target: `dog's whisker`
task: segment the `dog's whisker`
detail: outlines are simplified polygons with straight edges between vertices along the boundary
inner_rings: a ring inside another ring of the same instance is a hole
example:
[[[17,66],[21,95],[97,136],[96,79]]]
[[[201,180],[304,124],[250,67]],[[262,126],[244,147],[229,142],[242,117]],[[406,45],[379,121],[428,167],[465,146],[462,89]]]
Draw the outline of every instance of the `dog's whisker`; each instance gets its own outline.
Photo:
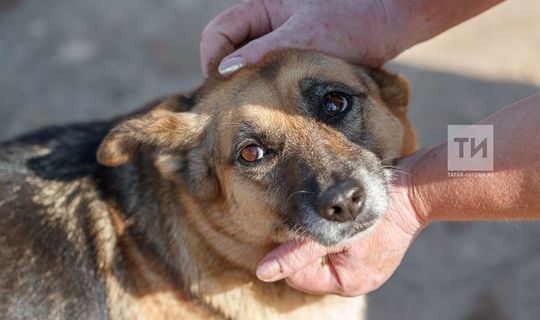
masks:
[[[392,161],[396,160],[396,157],[390,157],[382,159],[378,162],[382,164],[383,162],[388,161]]]
[[[310,194],[314,193],[306,190],[298,190],[300,191],[296,191],[292,193],[287,197],[286,202],[287,202],[294,196],[298,194]]]
[[[393,169],[394,172],[401,173],[407,175],[411,175],[411,173],[401,170],[397,169]]]

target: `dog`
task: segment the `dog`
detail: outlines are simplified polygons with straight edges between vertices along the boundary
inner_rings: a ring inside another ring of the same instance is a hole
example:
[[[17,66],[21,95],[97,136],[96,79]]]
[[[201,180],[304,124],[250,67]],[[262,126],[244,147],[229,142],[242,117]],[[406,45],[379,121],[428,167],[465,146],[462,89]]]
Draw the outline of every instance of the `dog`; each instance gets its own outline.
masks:
[[[317,52],[285,49],[267,54],[259,63],[245,68],[226,78],[214,71],[201,87],[188,94],[171,96],[129,116],[109,121],[47,128],[0,144],[0,317],[4,319],[56,318],[89,319],[362,319],[365,307],[364,297],[314,296],[293,289],[284,282],[264,283],[255,277],[256,265],[263,256],[280,243],[310,238],[324,245],[331,246],[359,237],[373,226],[386,209],[392,161],[413,152],[415,147],[414,130],[406,115],[409,91],[405,79],[388,72],[360,67]]]

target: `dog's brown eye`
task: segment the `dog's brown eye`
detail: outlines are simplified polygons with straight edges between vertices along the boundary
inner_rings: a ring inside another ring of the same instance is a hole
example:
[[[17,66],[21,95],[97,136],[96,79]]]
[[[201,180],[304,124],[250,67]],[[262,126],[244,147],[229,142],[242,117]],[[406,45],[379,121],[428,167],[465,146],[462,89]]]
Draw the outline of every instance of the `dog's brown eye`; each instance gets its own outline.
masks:
[[[323,110],[328,117],[334,117],[346,111],[349,107],[349,99],[346,95],[339,93],[330,93],[323,97],[322,104]]]
[[[240,155],[242,159],[248,162],[253,162],[263,158],[264,154],[264,150],[260,147],[256,145],[249,145],[241,149]]]

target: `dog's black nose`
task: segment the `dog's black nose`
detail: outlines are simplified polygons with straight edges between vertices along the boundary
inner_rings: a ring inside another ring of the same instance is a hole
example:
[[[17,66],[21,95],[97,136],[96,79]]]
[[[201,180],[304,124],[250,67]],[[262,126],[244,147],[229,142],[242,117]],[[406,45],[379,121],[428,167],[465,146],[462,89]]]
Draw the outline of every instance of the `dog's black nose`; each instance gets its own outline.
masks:
[[[356,218],[362,209],[365,196],[362,187],[357,183],[351,180],[346,180],[335,185],[326,190],[319,198],[317,202],[317,207],[319,214],[325,219],[340,222],[352,221]]]

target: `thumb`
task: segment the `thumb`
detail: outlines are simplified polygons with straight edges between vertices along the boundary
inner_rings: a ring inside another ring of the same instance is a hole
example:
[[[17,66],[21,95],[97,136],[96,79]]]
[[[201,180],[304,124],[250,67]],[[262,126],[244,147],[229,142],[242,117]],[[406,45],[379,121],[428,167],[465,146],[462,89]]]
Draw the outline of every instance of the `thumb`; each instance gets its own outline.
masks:
[[[303,241],[295,241],[286,243],[281,245],[272,251],[263,258],[257,267],[256,275],[261,281],[271,282],[283,279],[293,274],[299,270],[311,264],[318,259],[328,254],[328,248],[310,240]]]
[[[225,76],[231,74],[247,65],[251,65],[256,63],[268,52],[281,48],[289,47],[290,40],[283,37],[281,27],[280,27],[270,33],[251,41],[242,47],[225,57],[220,64],[218,68],[219,73]]]
[[[259,37],[272,31],[271,17],[268,15],[269,11],[264,2],[260,1],[251,1],[237,4],[221,13],[206,26],[203,31],[200,45],[201,61],[201,65],[205,76],[208,76],[208,71],[209,64],[222,57],[226,53],[230,52],[242,43],[250,39]]]

